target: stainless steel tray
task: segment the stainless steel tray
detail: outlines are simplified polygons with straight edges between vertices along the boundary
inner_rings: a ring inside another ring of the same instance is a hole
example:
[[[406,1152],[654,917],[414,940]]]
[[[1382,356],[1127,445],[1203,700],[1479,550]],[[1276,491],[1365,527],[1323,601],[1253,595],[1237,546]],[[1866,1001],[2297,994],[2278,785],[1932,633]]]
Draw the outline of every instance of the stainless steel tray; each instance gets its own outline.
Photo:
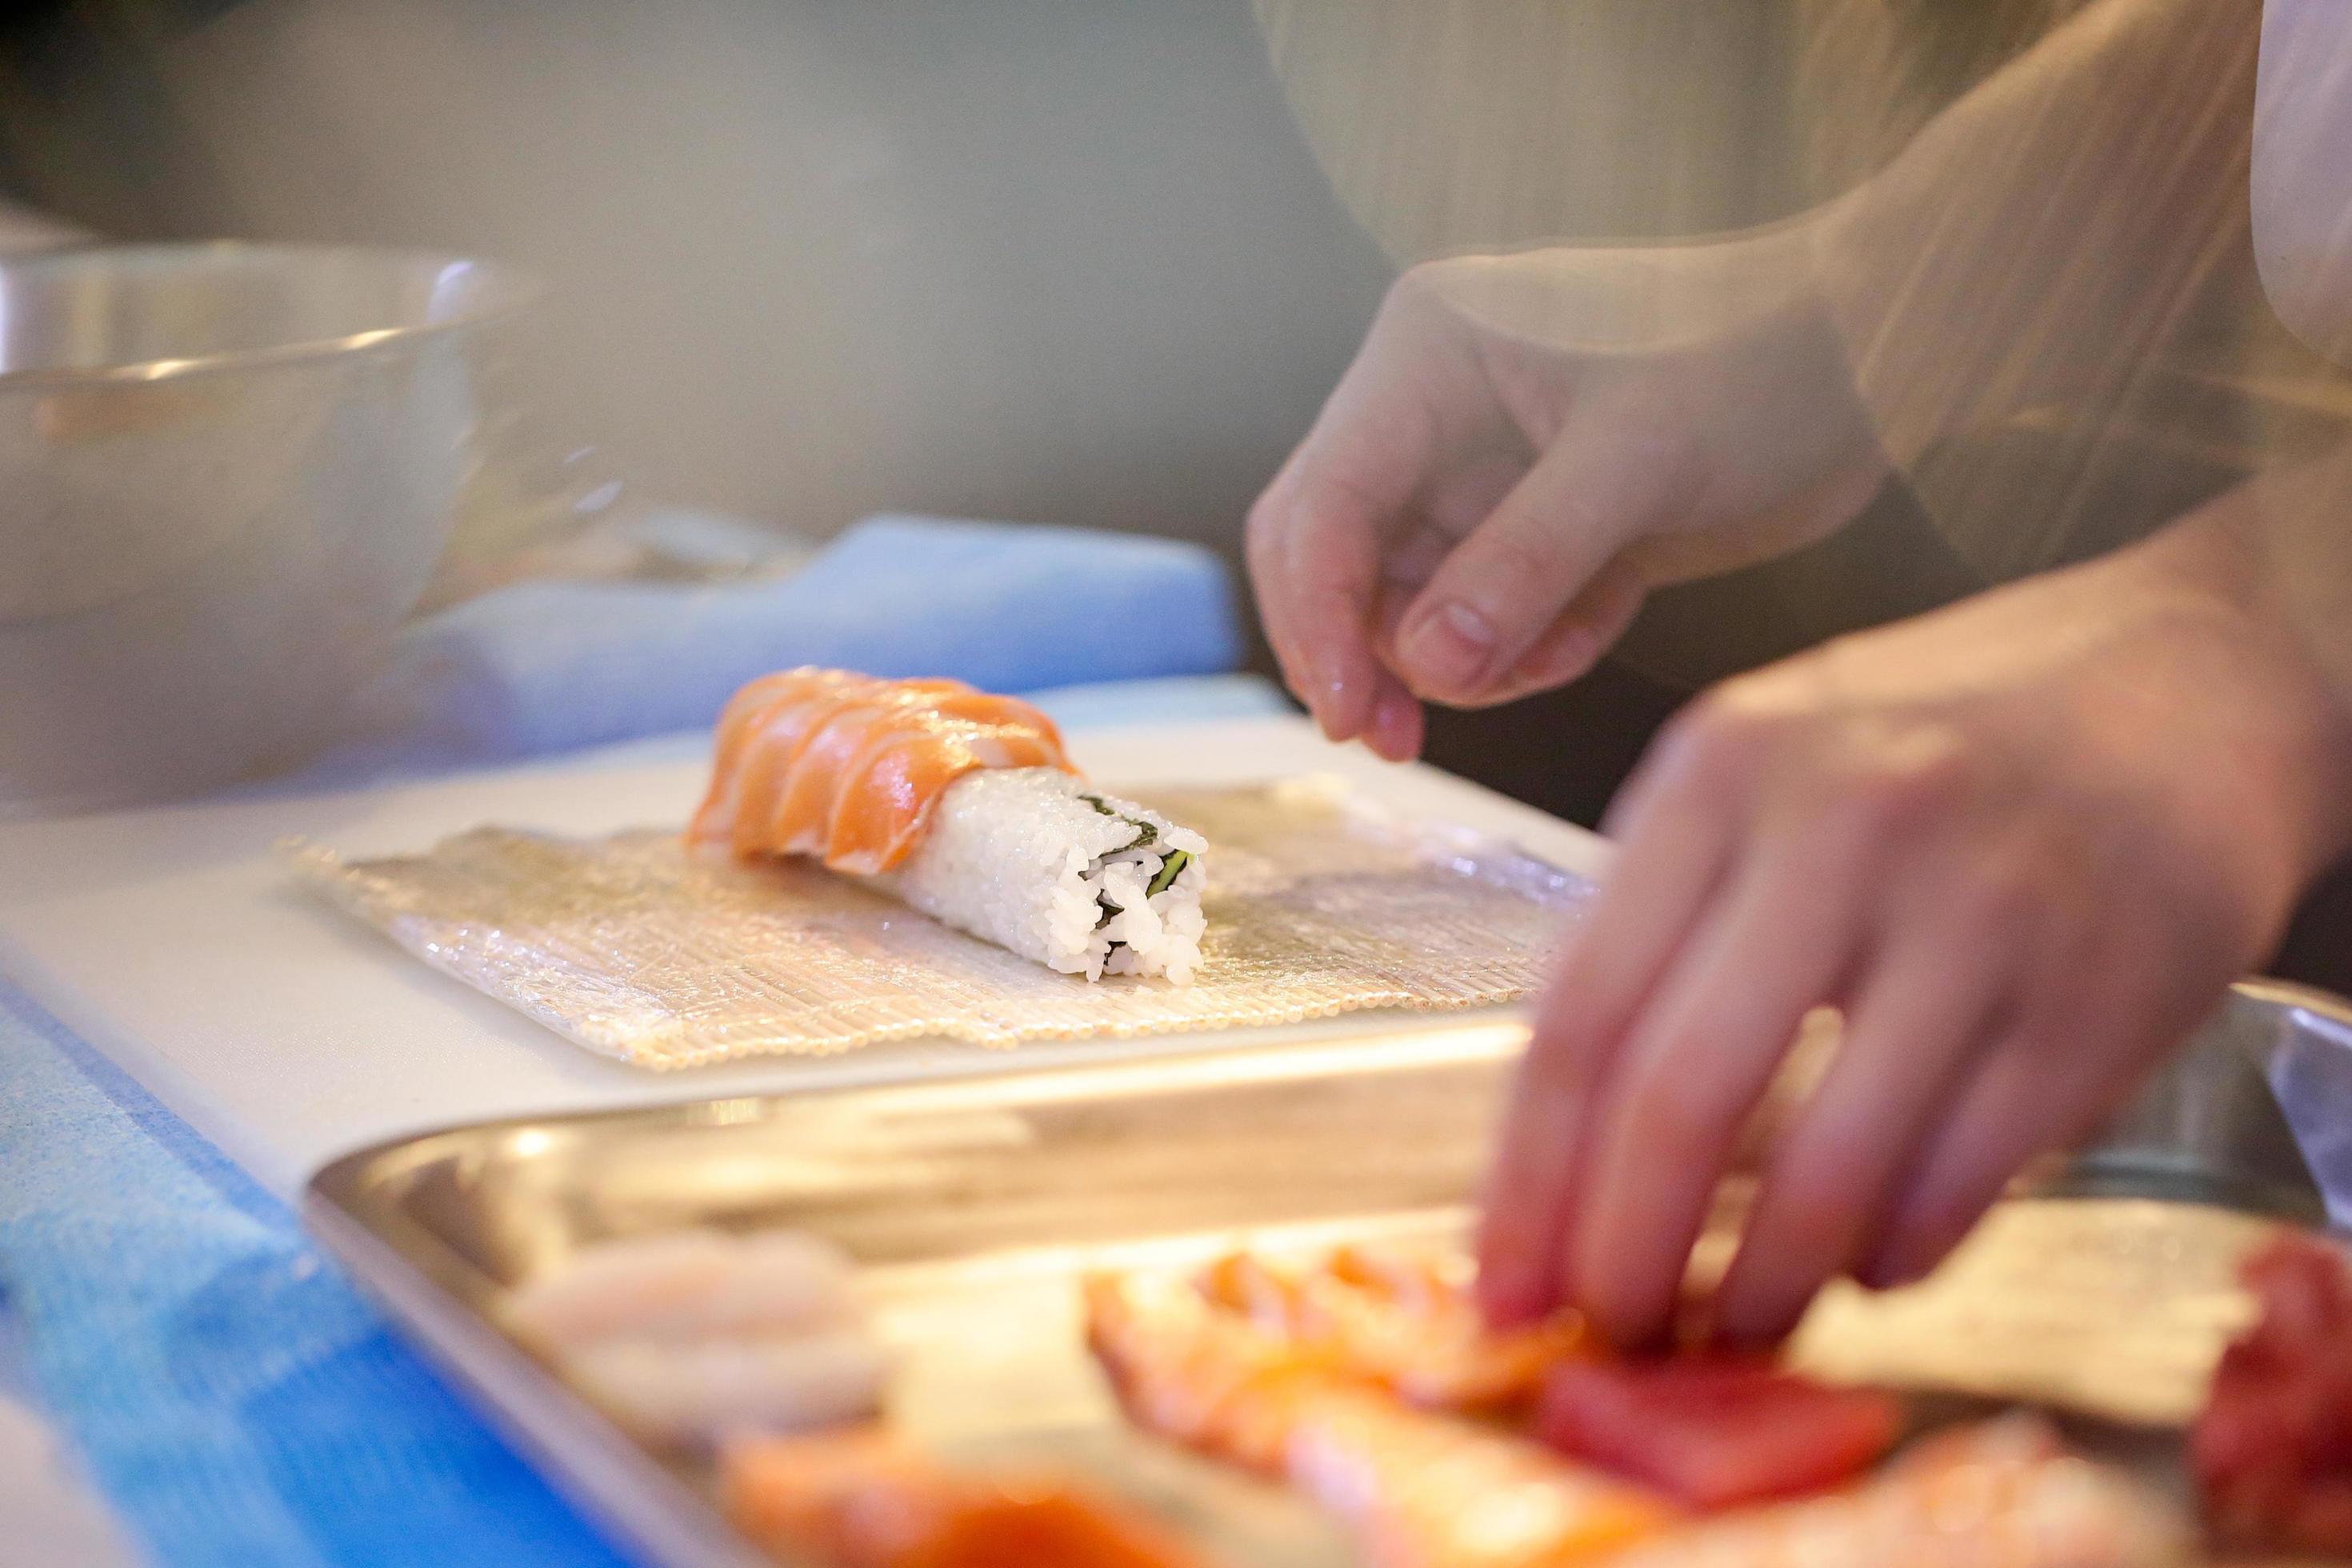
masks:
[[[498,1328],[504,1293],[587,1242],[693,1225],[802,1227],[834,1238],[859,1259],[905,1367],[891,1394],[893,1422],[951,1456],[1053,1458],[1158,1509],[1229,1563],[1340,1564],[1349,1559],[1338,1535],[1287,1494],[1177,1453],[1128,1430],[1081,1348],[1073,1278],[1083,1268],[1200,1257],[1238,1243],[1281,1247],[1377,1235],[1422,1237],[1459,1234],[1498,1100],[1525,1031],[1507,1021],[900,1088],[754,1099],[458,1128],[362,1151],[325,1167],[306,1194],[308,1221],[428,1351],[577,1503],[653,1562],[759,1563],[718,1518],[701,1465],[640,1448]],[[1966,1399],[2037,1398],[2095,1420],[2094,1436],[2161,1475],[2176,1447],[2164,1430],[2192,1411],[2215,1356],[2248,1310],[2233,1281],[2238,1259],[2277,1220],[2315,1221],[2322,1203],[2263,1080],[2284,1053],[2352,1042],[2342,1005],[2284,988],[2248,985],[2109,1140],[2037,1192],[2015,1198],[1928,1284],[1885,1299],[1832,1290],[1801,1333],[1796,1353],[1829,1374],[1877,1377]]]

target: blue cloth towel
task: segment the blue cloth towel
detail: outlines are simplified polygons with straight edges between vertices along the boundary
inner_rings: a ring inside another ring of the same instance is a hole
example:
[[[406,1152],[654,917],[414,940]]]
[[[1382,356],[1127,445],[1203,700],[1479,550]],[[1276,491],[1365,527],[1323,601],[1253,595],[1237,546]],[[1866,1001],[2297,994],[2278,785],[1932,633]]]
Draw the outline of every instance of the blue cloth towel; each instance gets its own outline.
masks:
[[[141,1089],[0,982],[0,1293],[17,1318],[36,1390],[73,1437],[96,1482],[158,1562],[192,1568],[318,1568],[328,1563],[412,1568],[530,1563],[536,1568],[614,1568],[625,1562],[440,1384],[305,1237],[293,1217]],[[0,1520],[0,1562],[11,1560]]]
[[[1037,526],[885,515],[857,524],[791,574],[772,582],[701,585],[534,582],[495,592],[426,619],[406,632],[387,671],[358,698],[344,738],[300,774],[305,784],[361,782],[399,773],[510,760],[709,724],[740,683],[772,669],[819,662],[885,676],[952,676],[995,691],[1023,692],[1065,683],[1210,674],[1234,668],[1242,647],[1227,573],[1212,552],[1170,540]]]

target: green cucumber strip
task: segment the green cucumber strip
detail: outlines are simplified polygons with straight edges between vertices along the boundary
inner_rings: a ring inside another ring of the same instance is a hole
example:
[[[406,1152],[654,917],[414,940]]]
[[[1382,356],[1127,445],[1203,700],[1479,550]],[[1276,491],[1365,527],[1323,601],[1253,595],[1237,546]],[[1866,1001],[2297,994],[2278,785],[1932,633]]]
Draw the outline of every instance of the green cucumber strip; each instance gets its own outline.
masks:
[[[1129,817],[1113,808],[1100,796],[1089,794],[1080,794],[1077,798],[1091,805],[1097,813],[1125,821],[1139,830],[1138,837],[1112,853],[1116,854],[1147,847],[1157,841],[1159,832],[1153,824]],[[1159,893],[1171,884],[1191,858],[1189,852],[1173,851],[1147,887],[1147,897]],[[1121,907],[1104,898],[1097,900],[1101,912],[1097,921],[1097,929],[1121,911]],[[1116,942],[1113,948],[1126,945]]]
[[[1171,887],[1192,858],[1190,851],[1174,850],[1166,858],[1161,868],[1147,885],[1147,896],[1157,895]]]

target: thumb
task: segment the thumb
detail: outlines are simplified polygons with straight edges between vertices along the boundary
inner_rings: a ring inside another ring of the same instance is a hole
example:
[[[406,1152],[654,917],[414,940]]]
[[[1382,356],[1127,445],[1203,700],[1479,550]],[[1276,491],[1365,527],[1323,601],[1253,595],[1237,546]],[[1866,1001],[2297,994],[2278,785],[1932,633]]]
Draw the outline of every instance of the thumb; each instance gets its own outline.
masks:
[[[1628,542],[1640,538],[1687,499],[1696,469],[1679,456],[1680,444],[1661,440],[1655,429],[1640,430],[1631,414],[1571,420],[1490,515],[1456,545],[1400,618],[1394,647],[1395,672],[1423,699],[1458,706],[1493,701],[1515,669]]]

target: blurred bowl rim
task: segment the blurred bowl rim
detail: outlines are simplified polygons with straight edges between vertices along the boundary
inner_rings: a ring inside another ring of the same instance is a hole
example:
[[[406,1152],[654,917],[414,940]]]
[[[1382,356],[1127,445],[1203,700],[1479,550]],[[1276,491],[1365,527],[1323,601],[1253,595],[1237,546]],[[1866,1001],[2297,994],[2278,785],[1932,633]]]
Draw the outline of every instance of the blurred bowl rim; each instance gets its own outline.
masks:
[[[90,256],[219,260],[333,258],[478,270],[487,282],[481,301],[439,321],[184,358],[166,358],[100,366],[34,366],[0,370],[0,393],[150,384],[394,350],[425,340],[509,319],[543,298],[544,285],[526,272],[500,261],[419,247],[214,240],[123,244],[101,241],[81,242],[0,254],[0,274],[65,268]]]

